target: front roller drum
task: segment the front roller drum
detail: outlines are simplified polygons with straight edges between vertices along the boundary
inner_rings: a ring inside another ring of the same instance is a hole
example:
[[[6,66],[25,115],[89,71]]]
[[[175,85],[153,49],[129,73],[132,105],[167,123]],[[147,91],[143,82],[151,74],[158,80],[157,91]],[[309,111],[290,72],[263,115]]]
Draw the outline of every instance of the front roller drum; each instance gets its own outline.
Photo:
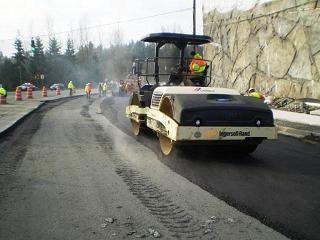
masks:
[[[170,155],[174,148],[174,141],[171,140],[171,139],[164,135],[160,133],[158,134],[160,146],[161,150],[164,155]],[[173,109],[171,101],[169,97],[164,97],[162,101],[161,100],[160,108],[159,110],[171,118],[173,118]]]
[[[170,155],[171,151],[172,152],[174,145],[173,141],[169,138],[161,134],[159,134],[159,138],[160,146],[161,150],[164,155]]]

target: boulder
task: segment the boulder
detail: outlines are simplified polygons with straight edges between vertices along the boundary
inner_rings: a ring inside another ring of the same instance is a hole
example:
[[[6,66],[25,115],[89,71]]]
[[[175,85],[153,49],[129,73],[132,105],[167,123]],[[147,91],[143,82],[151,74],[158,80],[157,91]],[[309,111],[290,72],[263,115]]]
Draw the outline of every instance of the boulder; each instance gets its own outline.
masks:
[[[241,51],[245,46],[249,39],[251,28],[251,27],[248,21],[243,21],[245,22],[240,22],[238,25],[237,31],[237,35],[236,38],[238,42],[238,51]]]
[[[313,55],[319,52],[320,52],[320,37],[319,39],[320,33],[320,17],[316,25],[314,25],[306,28],[306,33],[308,44],[310,47],[311,54]]]
[[[314,59],[318,72],[319,75],[320,73],[320,52],[318,53],[315,55],[314,54]]]
[[[260,47],[265,47],[268,42],[273,38],[273,29],[271,25],[269,20],[265,17],[262,19],[266,19],[263,21],[265,22],[264,27],[260,28],[258,32],[257,31],[257,35]]]
[[[293,31],[288,35],[288,39],[292,42],[296,49],[299,49],[307,43],[307,39],[303,25],[299,24],[297,24]]]
[[[274,93],[275,91],[276,84],[275,83],[275,79],[272,77],[260,72],[257,72],[255,76],[254,82],[252,82],[251,85],[252,86],[259,91],[265,94],[267,94]],[[254,83],[254,86],[253,84]]]
[[[289,95],[292,83],[288,80],[284,79],[276,79],[275,82],[275,96],[278,97],[284,97],[291,96]]]
[[[273,18],[272,21],[274,32],[281,38],[285,39],[290,32],[292,31],[296,24],[296,22],[291,20],[285,19],[287,18],[283,18],[277,17],[279,18]]]
[[[288,74],[292,77],[298,79],[303,79],[312,80],[312,75],[310,58],[308,46],[306,45],[305,45],[299,49],[289,70]]]
[[[283,40],[278,37],[274,37],[264,48],[262,54],[258,58],[258,68],[269,76],[270,75],[279,78],[283,78],[286,74],[291,64],[294,59],[295,54],[295,50],[292,44],[288,41]]]
[[[242,69],[238,69],[232,73],[231,77],[230,78],[232,83],[233,84],[229,87],[237,89],[238,91],[242,93],[246,93],[250,86],[250,79],[253,79],[255,76],[255,69],[249,65],[250,66],[244,66],[244,68]]]

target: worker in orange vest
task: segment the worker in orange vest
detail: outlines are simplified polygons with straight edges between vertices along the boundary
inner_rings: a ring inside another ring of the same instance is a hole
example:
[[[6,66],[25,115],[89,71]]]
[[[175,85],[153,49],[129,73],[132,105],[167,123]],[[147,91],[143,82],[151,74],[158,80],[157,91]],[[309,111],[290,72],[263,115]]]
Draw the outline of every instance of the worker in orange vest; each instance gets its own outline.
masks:
[[[85,90],[87,99],[90,99],[91,95],[91,84],[89,83],[87,83],[85,87]]]
[[[203,73],[206,67],[206,62],[203,60],[201,55],[200,54],[193,51],[190,53],[193,58],[190,64],[189,65],[189,70],[191,73],[192,74],[196,74]]]

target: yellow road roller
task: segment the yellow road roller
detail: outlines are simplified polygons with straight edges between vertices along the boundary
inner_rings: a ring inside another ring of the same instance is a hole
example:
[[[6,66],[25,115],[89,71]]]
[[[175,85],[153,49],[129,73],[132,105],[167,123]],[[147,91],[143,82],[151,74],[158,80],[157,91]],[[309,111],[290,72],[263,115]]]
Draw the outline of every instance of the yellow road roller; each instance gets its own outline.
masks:
[[[201,72],[193,72],[190,66],[194,58],[185,57],[185,51],[191,51],[196,46],[200,49],[202,45],[212,42],[210,36],[173,33],[152,33],[142,39],[142,42],[155,43],[155,56],[144,59],[135,59],[135,72],[146,80],[143,86],[139,85],[139,89],[131,95],[129,104],[126,108],[126,115],[131,121],[134,135],[138,136],[143,128],[151,128],[158,136],[161,150],[164,155],[169,155],[177,145],[217,145],[230,146],[232,151],[237,151],[248,154],[253,152],[264,139],[277,139],[277,134],[271,109],[264,102],[257,98],[241,95],[238,91],[233,89],[209,87],[211,80],[211,61],[200,58],[205,64]],[[162,57],[161,48],[168,44],[175,46],[179,52],[179,56],[173,57]],[[168,71],[167,63],[176,60],[177,64]]]

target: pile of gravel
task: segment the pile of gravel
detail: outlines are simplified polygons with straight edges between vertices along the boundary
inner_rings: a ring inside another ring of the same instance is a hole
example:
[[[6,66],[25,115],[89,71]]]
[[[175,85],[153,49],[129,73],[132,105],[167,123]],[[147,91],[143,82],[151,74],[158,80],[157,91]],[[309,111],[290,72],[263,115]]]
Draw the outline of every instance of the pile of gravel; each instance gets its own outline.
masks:
[[[280,98],[275,98],[272,103],[271,106],[271,107],[276,109],[288,111],[301,113],[305,113],[309,114],[310,112],[311,111],[320,109],[320,107],[316,106],[311,106],[307,104],[301,99],[296,99],[288,97],[284,97]]]

